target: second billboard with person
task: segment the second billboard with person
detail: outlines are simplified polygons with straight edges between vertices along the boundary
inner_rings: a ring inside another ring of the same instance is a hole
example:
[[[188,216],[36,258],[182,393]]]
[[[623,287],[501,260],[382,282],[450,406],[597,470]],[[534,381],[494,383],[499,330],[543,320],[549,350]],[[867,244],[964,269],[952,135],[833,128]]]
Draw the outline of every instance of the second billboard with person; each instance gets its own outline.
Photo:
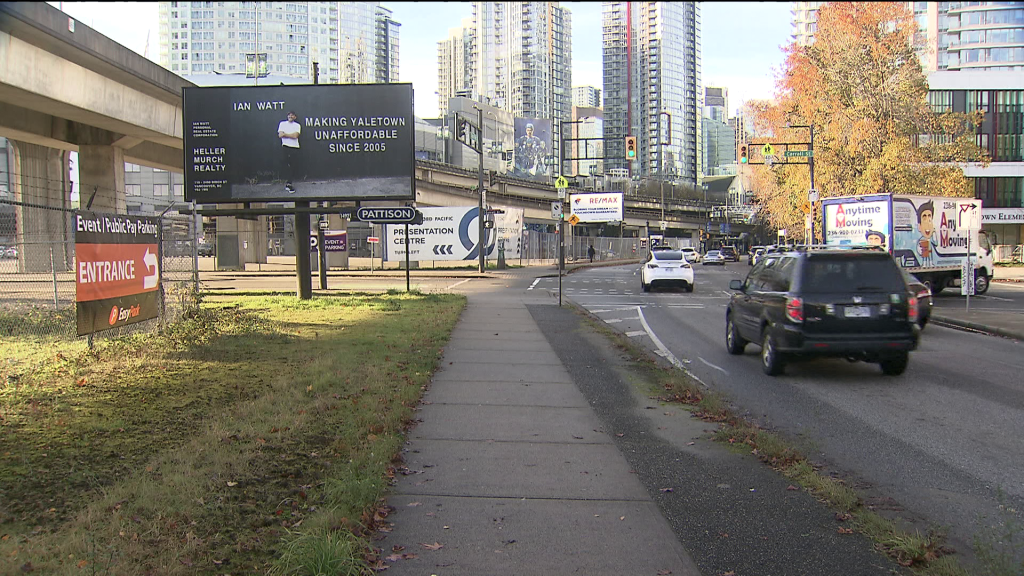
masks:
[[[534,119],[516,118],[514,122],[515,141],[513,155],[513,176],[546,181],[549,177],[551,160],[553,159],[552,142],[551,119]]]

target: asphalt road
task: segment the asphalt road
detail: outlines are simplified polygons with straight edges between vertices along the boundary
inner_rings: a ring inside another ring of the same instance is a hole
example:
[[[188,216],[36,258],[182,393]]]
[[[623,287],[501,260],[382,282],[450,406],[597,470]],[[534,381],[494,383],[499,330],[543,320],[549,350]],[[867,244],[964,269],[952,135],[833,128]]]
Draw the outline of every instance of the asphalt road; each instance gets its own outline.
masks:
[[[718,267],[696,265],[696,290],[691,294],[676,290],[641,292],[637,265],[589,269],[563,278],[564,297],[580,305],[616,329],[696,375],[711,388],[724,392],[741,412],[782,433],[828,471],[840,475],[870,495],[869,503],[897,512],[924,530],[932,526],[949,528],[949,544],[966,555],[976,535],[985,536],[1002,515],[999,509],[1001,494],[1013,509],[1024,512],[1024,451],[1019,440],[1024,436],[1024,362],[1021,345],[1006,339],[958,331],[940,326],[928,325],[903,377],[884,377],[877,365],[826,359],[788,365],[784,376],[772,378],[761,373],[758,346],[751,344],[743,357],[729,356],[724,345],[724,311],[729,298],[728,280],[745,276],[750,268],[743,262]],[[998,306],[1013,314],[1024,310],[1024,291],[1015,286],[994,285],[987,296],[972,298],[972,306]],[[965,305],[962,296],[941,294],[935,307]],[[557,278],[539,279],[530,290],[557,290]]]

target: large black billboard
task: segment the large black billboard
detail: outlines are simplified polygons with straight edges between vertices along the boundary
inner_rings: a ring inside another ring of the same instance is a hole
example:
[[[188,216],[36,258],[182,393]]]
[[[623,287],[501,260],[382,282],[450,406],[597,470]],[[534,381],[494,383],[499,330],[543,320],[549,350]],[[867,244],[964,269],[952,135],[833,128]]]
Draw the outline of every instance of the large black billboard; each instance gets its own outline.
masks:
[[[415,198],[414,121],[412,84],[390,84],[184,87],[184,128],[185,200],[203,203],[250,201],[335,200],[410,200]]]

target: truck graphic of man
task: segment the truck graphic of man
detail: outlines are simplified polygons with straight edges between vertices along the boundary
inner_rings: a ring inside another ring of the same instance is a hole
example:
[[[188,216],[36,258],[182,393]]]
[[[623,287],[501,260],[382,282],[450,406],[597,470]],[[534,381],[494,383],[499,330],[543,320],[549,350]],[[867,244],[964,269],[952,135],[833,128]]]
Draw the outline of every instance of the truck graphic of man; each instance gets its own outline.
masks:
[[[921,204],[917,209],[918,230],[921,235],[918,240],[915,249],[922,266],[931,266],[934,262],[934,255],[935,243],[932,239],[934,232],[934,206],[933,202],[929,200]]]

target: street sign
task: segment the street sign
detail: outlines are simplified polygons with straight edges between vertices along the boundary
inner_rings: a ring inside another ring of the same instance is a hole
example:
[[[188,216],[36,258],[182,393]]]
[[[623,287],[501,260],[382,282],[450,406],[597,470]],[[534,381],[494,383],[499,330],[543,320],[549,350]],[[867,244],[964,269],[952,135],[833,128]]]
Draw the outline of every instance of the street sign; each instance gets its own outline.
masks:
[[[579,223],[580,222],[580,218],[575,214],[574,214],[569,217],[568,221],[571,225],[575,225]]]
[[[559,176],[555,182],[555,188],[562,189],[568,187],[568,183],[567,179],[563,176]]]
[[[817,202],[819,199],[819,192],[815,189],[811,189],[809,192],[808,196],[808,200],[811,202]]]
[[[667,229],[668,223],[667,221],[660,221],[660,227],[662,231],[665,231]]]
[[[493,229],[494,227],[494,221],[492,220],[484,220],[483,225],[484,229]]]
[[[762,152],[763,156],[774,156],[775,150],[771,143],[766,143],[762,148]]]
[[[375,244],[375,243],[379,243],[379,237],[367,237],[367,242]]]
[[[329,222],[326,220],[321,220],[318,225],[320,230],[328,230],[329,228]]]
[[[563,203],[560,201],[551,202],[551,215],[552,219],[558,220],[562,220],[563,208]]]
[[[809,150],[788,150],[784,152],[784,157],[813,157],[813,151]]]
[[[641,249],[643,249],[647,248],[648,240],[647,238],[640,238],[640,245]]]
[[[975,295],[975,289],[974,266],[971,258],[964,258],[962,262],[960,279],[961,285],[961,295]]]
[[[410,223],[416,220],[417,212],[415,208],[411,207],[360,207],[356,213],[356,218],[360,221],[371,222],[377,224]]]

